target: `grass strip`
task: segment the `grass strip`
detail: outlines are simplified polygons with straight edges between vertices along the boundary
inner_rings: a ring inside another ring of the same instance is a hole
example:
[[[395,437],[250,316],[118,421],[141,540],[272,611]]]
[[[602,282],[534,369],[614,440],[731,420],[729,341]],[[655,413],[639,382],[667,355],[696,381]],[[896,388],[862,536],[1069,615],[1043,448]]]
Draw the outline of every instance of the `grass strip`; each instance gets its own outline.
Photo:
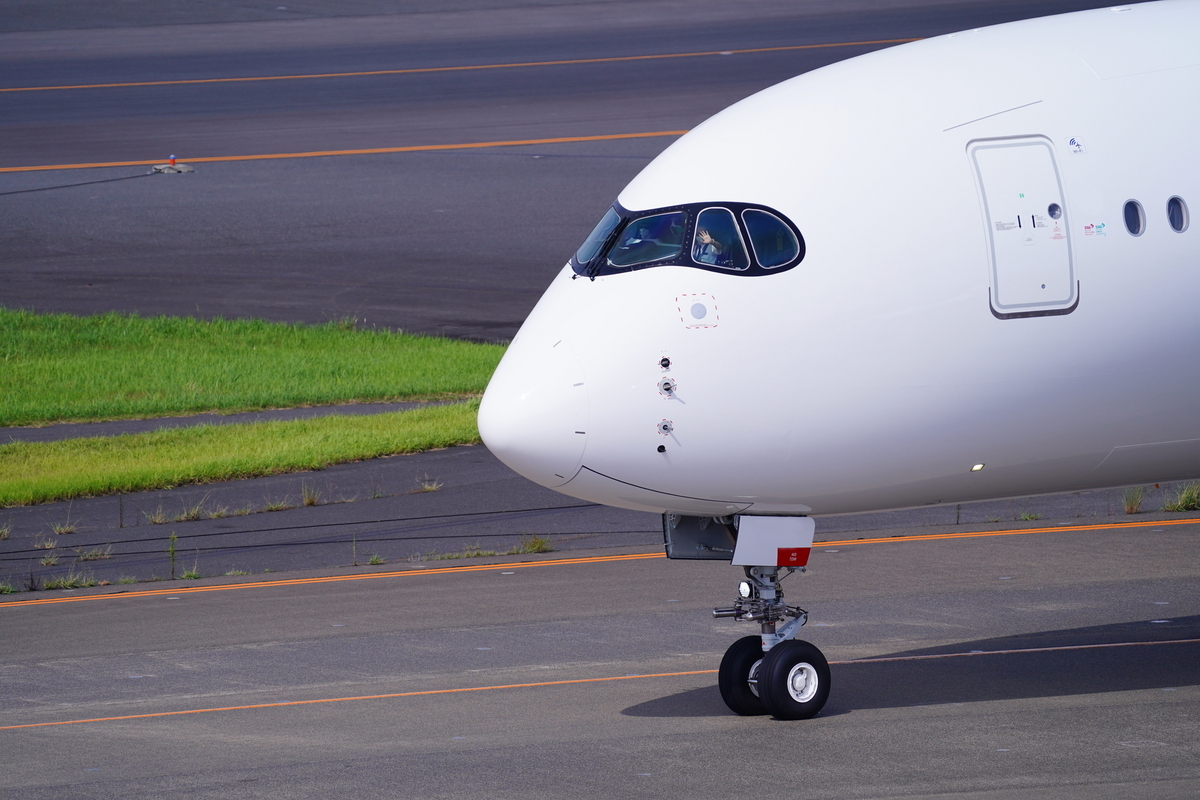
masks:
[[[0,426],[150,417],[213,411],[227,412],[370,401],[455,399],[480,394],[504,351],[503,346],[375,330],[356,330],[352,319],[321,325],[284,324],[263,321],[140,316],[113,313],[84,317],[0,308]]]
[[[36,443],[17,442],[0,446],[0,508],[107,494],[168,488],[186,484],[238,479],[307,470],[316,470],[338,463],[480,442],[476,426],[477,401],[459,403],[376,415],[330,416],[312,419],[158,430],[148,433]]]

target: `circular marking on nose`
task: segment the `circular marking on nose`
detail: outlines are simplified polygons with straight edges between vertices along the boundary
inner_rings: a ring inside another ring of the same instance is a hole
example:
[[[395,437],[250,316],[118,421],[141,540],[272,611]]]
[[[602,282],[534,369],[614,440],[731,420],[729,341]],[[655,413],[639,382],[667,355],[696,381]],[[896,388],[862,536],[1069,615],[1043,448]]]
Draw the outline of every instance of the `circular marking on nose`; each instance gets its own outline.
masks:
[[[707,309],[705,305],[701,303],[694,303],[691,308],[691,313],[694,318],[698,320],[703,319],[707,314]]]

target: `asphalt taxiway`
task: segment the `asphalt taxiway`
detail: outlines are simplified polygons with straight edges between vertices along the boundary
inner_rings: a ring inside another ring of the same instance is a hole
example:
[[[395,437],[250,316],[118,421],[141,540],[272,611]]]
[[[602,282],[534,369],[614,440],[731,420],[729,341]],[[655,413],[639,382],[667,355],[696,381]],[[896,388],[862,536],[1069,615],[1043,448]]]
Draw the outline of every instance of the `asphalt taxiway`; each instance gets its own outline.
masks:
[[[1075,530],[942,540],[842,543],[817,549],[809,574],[788,579],[789,596],[813,615],[805,634],[833,660],[833,695],[820,718],[797,724],[733,716],[721,704],[713,672],[727,643],[750,630],[707,613],[731,591],[737,569],[716,563],[669,562],[657,555],[582,553],[445,570],[422,565],[369,576],[297,576],[268,584],[128,587],[125,595],[64,596],[0,605],[5,699],[0,715],[4,796],[38,798],[86,792],[148,797],[193,796],[319,797],[350,792],[360,797],[503,798],[726,797],[769,790],[799,798],[921,797],[1036,798],[1193,797],[1200,781],[1197,667],[1200,657],[1200,534],[1195,523],[1144,530]]]

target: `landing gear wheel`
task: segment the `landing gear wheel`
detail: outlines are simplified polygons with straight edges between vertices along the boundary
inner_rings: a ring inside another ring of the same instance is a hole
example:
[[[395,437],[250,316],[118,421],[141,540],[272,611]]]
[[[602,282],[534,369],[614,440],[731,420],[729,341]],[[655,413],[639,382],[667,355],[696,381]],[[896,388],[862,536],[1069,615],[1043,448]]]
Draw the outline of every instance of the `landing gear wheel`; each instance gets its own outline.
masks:
[[[825,704],[830,690],[830,672],[827,661],[819,649],[807,642],[794,640],[779,643],[766,653],[759,669],[757,687],[763,706],[778,719],[794,720],[811,718],[819,713]]]
[[[722,660],[718,675],[718,684],[721,695],[727,706],[737,714],[747,716],[766,714],[767,710],[759,696],[757,687],[749,681],[756,679],[761,672],[761,667],[764,657],[761,638],[757,636],[747,636],[735,642],[726,652]]]

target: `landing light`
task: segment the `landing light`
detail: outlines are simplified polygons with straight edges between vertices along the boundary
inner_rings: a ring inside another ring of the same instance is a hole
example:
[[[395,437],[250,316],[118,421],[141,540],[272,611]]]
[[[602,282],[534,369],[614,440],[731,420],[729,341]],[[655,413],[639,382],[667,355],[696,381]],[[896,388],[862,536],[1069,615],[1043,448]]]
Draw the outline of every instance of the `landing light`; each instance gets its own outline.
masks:
[[[971,467],[970,471],[975,472],[983,470],[986,464],[979,463],[981,464],[976,464]]]
[[[751,597],[753,592],[752,585],[747,581],[741,581],[738,585],[738,591],[740,598],[747,599]]]

